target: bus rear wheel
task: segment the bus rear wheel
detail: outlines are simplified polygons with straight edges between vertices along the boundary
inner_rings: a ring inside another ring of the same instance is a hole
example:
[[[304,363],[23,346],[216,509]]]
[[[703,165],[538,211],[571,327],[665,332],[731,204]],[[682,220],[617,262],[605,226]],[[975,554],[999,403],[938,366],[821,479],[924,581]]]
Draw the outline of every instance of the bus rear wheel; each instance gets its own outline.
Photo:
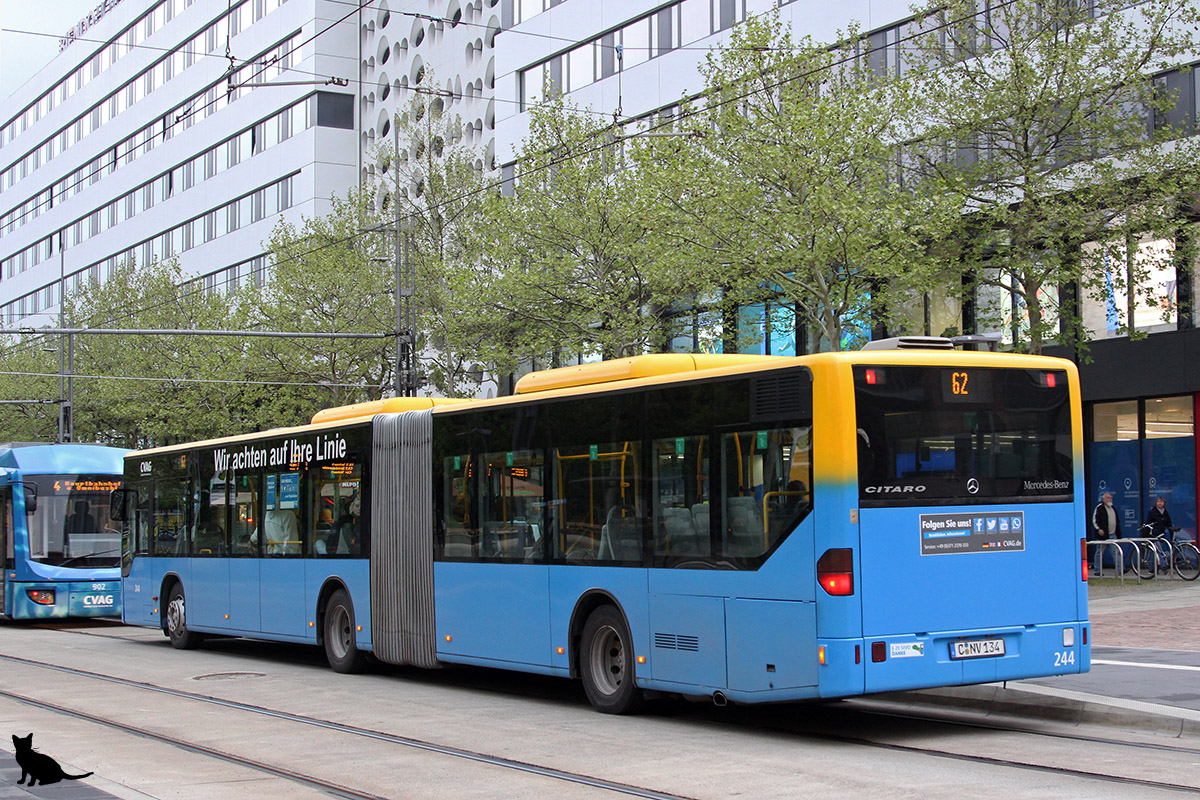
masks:
[[[634,654],[630,634],[621,614],[610,604],[595,609],[588,618],[583,629],[579,657],[580,670],[586,694],[591,705],[601,713],[620,714],[631,713],[641,707],[644,698],[641,690],[637,688],[634,673]]]
[[[201,634],[188,630],[186,626],[186,608],[184,592],[181,585],[177,583],[171,589],[166,609],[166,632],[174,648],[183,650],[194,649],[201,645],[203,638]]]
[[[354,673],[360,671],[364,662],[364,655],[356,646],[356,628],[352,603],[346,591],[338,588],[331,596],[326,606],[324,618],[323,643],[328,662],[332,669],[339,673]]]

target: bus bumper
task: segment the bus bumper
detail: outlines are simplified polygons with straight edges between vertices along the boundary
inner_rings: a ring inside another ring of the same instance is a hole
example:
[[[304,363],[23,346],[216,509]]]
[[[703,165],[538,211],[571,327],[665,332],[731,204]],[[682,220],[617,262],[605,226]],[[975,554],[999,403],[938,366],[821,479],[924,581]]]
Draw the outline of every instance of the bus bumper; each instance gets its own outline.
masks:
[[[54,582],[24,582],[10,581],[8,585],[9,597],[9,615],[16,619],[33,619],[79,617],[100,617],[121,616],[121,594],[120,581]]]
[[[1085,672],[1090,669],[1090,646],[1085,633],[1090,627],[1086,621],[926,634],[873,637],[863,640],[866,692],[871,693],[940,686],[963,685]]]

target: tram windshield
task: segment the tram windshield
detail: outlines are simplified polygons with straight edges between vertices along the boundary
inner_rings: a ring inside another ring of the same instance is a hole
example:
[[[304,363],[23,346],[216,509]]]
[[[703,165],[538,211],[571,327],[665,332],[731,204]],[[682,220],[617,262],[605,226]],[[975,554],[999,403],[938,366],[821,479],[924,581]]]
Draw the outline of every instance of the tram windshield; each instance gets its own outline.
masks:
[[[119,566],[121,541],[119,527],[109,518],[109,494],[122,484],[116,476],[63,474],[59,475],[27,476],[25,480],[34,484],[37,491],[37,509],[28,517],[29,551],[31,560],[44,564],[65,567],[91,568]]]

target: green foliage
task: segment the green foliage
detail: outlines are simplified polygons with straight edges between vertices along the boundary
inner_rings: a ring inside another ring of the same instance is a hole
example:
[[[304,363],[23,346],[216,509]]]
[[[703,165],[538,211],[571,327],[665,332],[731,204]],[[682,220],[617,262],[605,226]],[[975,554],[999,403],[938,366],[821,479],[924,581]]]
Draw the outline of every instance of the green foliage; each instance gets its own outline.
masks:
[[[658,140],[647,147],[666,168],[657,172],[655,186],[675,213],[663,232],[673,246],[668,251],[679,267],[703,273],[711,290],[720,288],[726,302],[742,304],[772,299],[794,305],[829,349],[839,349],[846,338],[869,327],[884,281],[920,268],[930,228],[946,213],[935,201],[897,183],[893,152],[900,121],[908,115],[912,100],[900,85],[871,76],[854,56],[856,35],[849,33],[846,47],[833,49],[807,38],[795,39],[777,17],[751,19],[735,28],[727,44],[710,55],[704,68],[705,95],[673,128],[688,139]]]
[[[276,332],[387,333],[395,331],[394,252],[388,237],[365,232],[381,222],[368,189],[343,199],[333,198],[331,214],[295,225],[280,221],[267,244],[274,267],[269,282],[246,302],[250,326]],[[288,421],[307,418],[317,409],[379,398],[388,394],[394,378],[394,339],[326,339],[265,337],[246,340],[245,347],[253,371],[246,376],[256,380],[304,384],[273,392],[264,400],[275,418]]]
[[[1189,0],[1152,0],[1123,11],[1124,0],[1101,0],[1095,4],[1053,3],[1019,0],[999,4],[981,17],[973,0],[938,1],[912,28],[923,32],[908,44],[908,58],[921,100],[919,136],[906,152],[906,166],[957,198],[963,210],[942,237],[941,256],[969,272],[979,285],[1014,292],[1028,319],[1011,321],[1019,348],[1036,352],[1055,335],[1055,315],[1062,315],[1069,336],[1087,336],[1069,308],[1058,308],[1057,287],[1077,282],[1103,300],[1106,282],[1147,288],[1151,269],[1171,257],[1169,251],[1127,258],[1126,241],[1172,235],[1178,223],[1178,199],[1196,192],[1196,144],[1187,140],[1164,144],[1178,133],[1153,124],[1176,100],[1156,88],[1150,77],[1193,48],[1197,11]]]
[[[226,337],[127,335],[74,335],[74,425],[77,441],[95,440],[131,448],[227,434],[254,423],[253,405],[247,403],[244,368],[239,341]],[[68,327],[109,329],[178,329],[207,330],[239,327],[241,316],[221,295],[205,292],[199,282],[186,282],[176,262],[170,261],[137,266],[131,262],[120,267],[103,285],[86,287],[67,297],[63,314]]]
[[[518,348],[513,355],[538,358],[551,353],[619,357],[661,347],[668,333],[664,310],[692,285],[692,276],[671,270],[661,257],[663,219],[658,201],[648,192],[640,170],[629,160],[625,146],[599,118],[572,110],[560,98],[541,105],[531,113],[531,131],[520,152],[512,196],[492,196],[488,211],[485,264],[477,276],[478,296],[487,307],[498,345]]]

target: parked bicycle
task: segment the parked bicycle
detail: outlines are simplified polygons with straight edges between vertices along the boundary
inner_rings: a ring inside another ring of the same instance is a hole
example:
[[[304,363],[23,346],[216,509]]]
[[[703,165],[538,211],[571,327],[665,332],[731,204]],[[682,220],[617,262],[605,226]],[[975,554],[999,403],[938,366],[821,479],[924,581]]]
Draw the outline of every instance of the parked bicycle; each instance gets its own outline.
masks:
[[[1151,525],[1147,524],[1138,529],[1144,538],[1151,540],[1140,544],[1132,561],[1136,572],[1142,579],[1153,579],[1157,573],[1172,570],[1183,580],[1193,581],[1200,577],[1200,550],[1194,542],[1186,539],[1180,540],[1177,535],[1181,528],[1173,527],[1156,535]]]

